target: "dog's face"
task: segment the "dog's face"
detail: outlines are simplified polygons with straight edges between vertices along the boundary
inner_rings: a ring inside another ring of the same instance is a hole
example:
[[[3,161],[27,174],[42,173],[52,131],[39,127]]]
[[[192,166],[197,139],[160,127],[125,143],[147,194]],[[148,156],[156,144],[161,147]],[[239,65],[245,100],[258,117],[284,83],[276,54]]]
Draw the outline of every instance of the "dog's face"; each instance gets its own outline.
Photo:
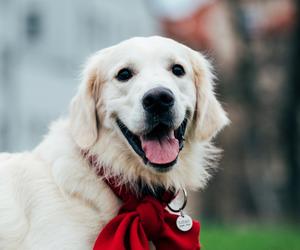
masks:
[[[71,126],[73,137],[80,148],[90,150],[99,155],[100,161],[110,165],[117,165],[122,164],[115,159],[123,155],[124,164],[134,165],[136,178],[145,176],[166,175],[175,168],[179,167],[178,160],[189,156],[189,152],[185,152],[184,144],[188,144],[186,151],[191,151],[192,143],[207,142],[228,122],[225,113],[213,94],[212,77],[209,64],[202,55],[172,40],[159,37],[151,37],[149,38],[134,38],[99,52],[89,60],[85,70],[83,82],[78,94],[73,101],[71,112]],[[117,172],[125,173],[131,166],[123,166],[126,170]],[[103,144],[107,143],[103,148]]]

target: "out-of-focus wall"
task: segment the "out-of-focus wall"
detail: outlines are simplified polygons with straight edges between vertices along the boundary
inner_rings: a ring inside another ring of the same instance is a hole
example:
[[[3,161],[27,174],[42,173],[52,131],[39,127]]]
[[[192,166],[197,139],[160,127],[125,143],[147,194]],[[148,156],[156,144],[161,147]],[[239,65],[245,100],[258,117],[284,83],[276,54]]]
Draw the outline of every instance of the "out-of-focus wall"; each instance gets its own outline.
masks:
[[[107,1],[103,0],[93,0],[89,1],[77,0],[55,0],[49,1],[27,0],[1,0],[0,5],[0,151],[18,151],[32,148],[42,139],[42,135],[46,133],[48,124],[67,111],[69,101],[74,94],[79,81],[81,66],[90,54],[104,47],[112,45],[120,41],[133,36],[145,36],[156,34],[158,30],[158,26],[153,17],[150,16],[143,1],[135,0],[122,1],[114,0]]]

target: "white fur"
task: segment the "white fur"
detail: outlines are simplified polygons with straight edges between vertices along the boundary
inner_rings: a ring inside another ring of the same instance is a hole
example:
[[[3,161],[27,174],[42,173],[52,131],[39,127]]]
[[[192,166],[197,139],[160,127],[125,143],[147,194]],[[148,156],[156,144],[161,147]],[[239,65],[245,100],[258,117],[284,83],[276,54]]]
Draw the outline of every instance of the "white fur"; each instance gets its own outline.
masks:
[[[209,141],[228,121],[225,113],[215,98],[213,91],[212,78],[208,62],[202,55],[172,40],[158,37],[135,38],[96,53],[88,62],[83,75],[83,81],[76,96],[72,102],[69,117],[57,121],[52,125],[49,133],[33,152],[27,152],[19,154],[0,154],[0,249],[10,250],[17,249],[32,250],[63,249],[78,250],[91,249],[102,227],[117,213],[120,202],[89,165],[87,160],[81,155],[81,149],[89,150],[90,154],[97,155],[100,164],[105,167],[106,175],[119,175],[121,183],[129,183],[136,189],[135,181],[141,177],[144,183],[150,186],[159,184],[168,187],[194,189],[203,187],[209,178],[208,168],[218,152]],[[177,163],[172,170],[166,173],[160,173],[143,164],[139,156],[134,153],[116,125],[115,118],[119,117],[133,133],[140,134],[144,128],[144,114],[139,100],[145,92],[155,86],[169,87],[175,95],[176,126],[180,125],[187,109],[193,114],[189,121],[185,148],[181,152]],[[129,82],[121,83],[115,79],[116,71],[129,64],[135,66],[136,74]],[[168,70],[169,64],[174,62],[179,63],[185,67],[186,75],[178,79]]]

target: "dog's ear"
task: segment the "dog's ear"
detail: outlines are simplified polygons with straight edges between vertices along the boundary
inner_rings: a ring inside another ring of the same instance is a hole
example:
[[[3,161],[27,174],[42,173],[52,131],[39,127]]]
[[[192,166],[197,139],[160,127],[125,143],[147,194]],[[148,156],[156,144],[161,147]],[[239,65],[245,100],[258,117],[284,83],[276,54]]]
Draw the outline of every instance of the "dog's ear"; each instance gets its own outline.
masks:
[[[212,72],[212,67],[207,59],[201,54],[195,51],[192,51],[192,62],[194,74],[194,79],[196,91],[196,106],[193,121],[195,125],[195,135],[197,139],[202,141],[209,140],[213,137],[225,126],[229,124],[229,120],[226,113],[217,99],[214,92],[214,76]]]
[[[88,61],[88,62],[83,73],[83,79],[78,91],[77,95],[72,99],[70,109],[70,123],[71,133],[73,138],[78,146],[83,149],[87,149],[94,145],[98,138],[98,134],[99,120],[97,114],[97,104],[99,96],[99,91],[100,81],[98,69],[97,64],[93,58]]]

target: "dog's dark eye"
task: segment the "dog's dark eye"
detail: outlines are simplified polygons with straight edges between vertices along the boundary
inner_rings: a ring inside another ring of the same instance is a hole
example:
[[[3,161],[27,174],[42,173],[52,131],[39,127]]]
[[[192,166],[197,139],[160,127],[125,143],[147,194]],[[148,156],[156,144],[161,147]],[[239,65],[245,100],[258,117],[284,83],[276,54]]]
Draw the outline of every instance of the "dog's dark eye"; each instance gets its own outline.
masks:
[[[174,64],[172,67],[172,73],[177,76],[180,77],[184,75],[185,75],[185,71],[182,65],[178,64]]]
[[[128,79],[132,78],[133,74],[132,70],[128,68],[124,68],[122,69],[118,72],[117,77],[116,75],[117,80],[124,82],[130,80]]]

